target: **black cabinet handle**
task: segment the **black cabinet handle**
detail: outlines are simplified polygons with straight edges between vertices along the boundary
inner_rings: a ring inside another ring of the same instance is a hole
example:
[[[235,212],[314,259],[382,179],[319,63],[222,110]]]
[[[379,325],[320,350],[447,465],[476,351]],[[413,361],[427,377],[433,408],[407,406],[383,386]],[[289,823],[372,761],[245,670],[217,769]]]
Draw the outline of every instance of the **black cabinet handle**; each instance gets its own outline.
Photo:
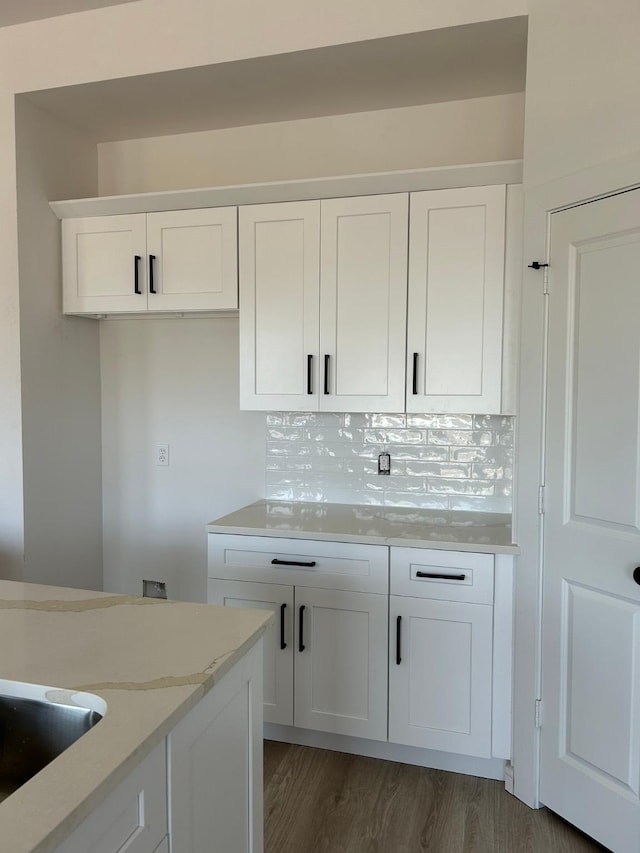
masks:
[[[635,582],[639,585],[640,585],[640,566],[634,569],[633,574],[633,578]]]
[[[304,635],[304,628],[303,630],[305,605],[301,605],[299,609],[299,652],[303,652],[305,650],[305,646],[303,641]]]
[[[155,255],[149,254],[149,292],[152,294],[156,294],[157,292],[155,288],[154,277],[154,264],[156,259]]]
[[[401,655],[401,620],[402,618],[399,614],[396,621],[396,664],[400,665],[402,660]]]
[[[140,295],[142,294],[139,284],[139,264],[141,260],[141,256],[137,255],[134,255],[134,290],[135,294]]]
[[[303,562],[301,561],[292,561],[282,560],[277,558],[273,558],[271,562],[272,565],[289,566],[294,566],[306,568],[312,568],[316,566],[316,561]]]
[[[419,354],[415,351],[413,354],[412,385],[412,394],[417,396],[418,392],[418,360]]]
[[[282,603],[280,607],[280,649],[282,650],[286,649],[287,646],[285,638],[285,611],[287,606],[286,603]]]
[[[416,577],[421,578],[426,578],[448,580],[460,581],[464,581],[466,576],[463,574],[452,575],[448,574],[432,573],[417,571],[416,573]]]
[[[307,358],[307,392],[308,396],[313,394],[312,385],[312,377],[313,355],[308,353]]]
[[[327,353],[324,356],[324,386],[323,391],[324,395],[329,395],[329,361],[330,357]]]

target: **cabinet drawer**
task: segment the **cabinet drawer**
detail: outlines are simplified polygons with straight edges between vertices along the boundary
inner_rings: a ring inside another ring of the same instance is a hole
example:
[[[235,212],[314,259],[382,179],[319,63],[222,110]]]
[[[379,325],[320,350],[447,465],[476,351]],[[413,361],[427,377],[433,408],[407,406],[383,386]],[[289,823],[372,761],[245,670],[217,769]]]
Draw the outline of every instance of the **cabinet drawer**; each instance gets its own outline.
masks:
[[[125,853],[153,853],[167,832],[167,814],[166,809],[167,795],[165,745],[164,741],[154,749],[119,787],[114,790],[68,838],[61,846],[56,849],[56,853]]]
[[[208,534],[208,575],[213,578],[291,584],[299,586],[381,593],[388,593],[388,550],[386,546],[354,544],[311,540],[225,534]]]
[[[490,604],[493,602],[494,555],[430,549],[391,547],[391,575],[390,580],[391,594],[423,598]]]

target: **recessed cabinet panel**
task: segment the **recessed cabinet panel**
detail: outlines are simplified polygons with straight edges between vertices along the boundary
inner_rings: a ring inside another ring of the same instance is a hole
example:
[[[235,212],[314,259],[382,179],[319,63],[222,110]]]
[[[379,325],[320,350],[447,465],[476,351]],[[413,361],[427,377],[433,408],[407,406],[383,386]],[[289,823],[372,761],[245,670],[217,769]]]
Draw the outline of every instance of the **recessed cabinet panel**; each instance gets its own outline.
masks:
[[[407,360],[407,412],[455,412],[498,413],[501,403],[506,191],[504,186],[491,186],[411,193]]]
[[[321,243],[321,305],[320,350],[323,361],[323,391],[319,405],[323,411],[404,411],[404,349],[406,314],[407,229],[408,194],[391,195],[327,200],[322,202]]]
[[[302,588],[296,587],[296,636],[298,645],[295,657],[295,701],[294,720],[298,727],[386,741],[387,701],[387,629],[386,625],[387,597],[383,595]]]
[[[390,649],[389,674],[389,740],[395,743],[482,757],[491,757],[492,638],[493,610],[489,605],[390,596],[390,630],[395,640]]]
[[[240,362],[241,408],[317,410],[319,293],[319,238],[320,202],[305,202],[248,206],[240,209]]]
[[[273,611],[277,619],[265,632],[263,643],[263,682],[264,718],[265,722],[293,725],[293,685],[292,676],[294,641],[293,632],[294,606],[293,587],[279,584],[257,583],[242,581],[209,580],[208,585],[208,603],[226,606]]]
[[[237,286],[237,209],[234,207],[147,214],[147,237],[148,263],[153,265],[153,291],[151,278],[152,270],[149,265],[149,287],[148,310],[207,310],[234,309],[238,307]]]
[[[63,309],[65,313],[107,313],[112,312],[146,310],[146,239],[144,214],[85,218],[64,220],[62,224],[63,258]]]

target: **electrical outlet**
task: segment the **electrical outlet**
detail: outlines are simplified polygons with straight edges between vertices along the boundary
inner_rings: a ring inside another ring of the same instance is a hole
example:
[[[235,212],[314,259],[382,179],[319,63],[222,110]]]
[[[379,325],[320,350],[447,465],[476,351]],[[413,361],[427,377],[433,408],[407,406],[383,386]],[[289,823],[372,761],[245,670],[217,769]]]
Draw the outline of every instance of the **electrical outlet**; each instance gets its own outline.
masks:
[[[154,580],[143,579],[143,597],[147,597],[161,599],[167,599],[166,584],[165,582]]]
[[[156,466],[169,466],[169,444],[157,444],[156,447]]]
[[[378,475],[390,475],[391,469],[391,461],[390,454],[385,452],[378,455]]]

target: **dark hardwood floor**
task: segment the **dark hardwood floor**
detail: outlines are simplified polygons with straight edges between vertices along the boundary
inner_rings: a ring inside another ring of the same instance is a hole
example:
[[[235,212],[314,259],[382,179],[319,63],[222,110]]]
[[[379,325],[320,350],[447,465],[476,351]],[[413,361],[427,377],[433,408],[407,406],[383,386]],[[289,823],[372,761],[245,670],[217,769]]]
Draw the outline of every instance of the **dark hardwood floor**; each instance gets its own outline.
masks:
[[[456,853],[588,853],[604,849],[547,810],[532,810],[507,793],[500,782],[334,752],[267,741],[264,754],[265,796],[265,853]]]

